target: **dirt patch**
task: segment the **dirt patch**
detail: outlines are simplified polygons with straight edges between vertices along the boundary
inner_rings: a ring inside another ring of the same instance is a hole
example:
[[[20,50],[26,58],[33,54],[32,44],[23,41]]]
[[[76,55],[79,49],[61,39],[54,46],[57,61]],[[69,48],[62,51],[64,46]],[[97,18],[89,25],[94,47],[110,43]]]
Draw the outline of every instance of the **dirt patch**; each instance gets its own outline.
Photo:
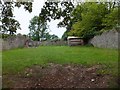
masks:
[[[44,67],[38,66],[36,65],[30,68],[26,68],[24,72],[22,74],[18,74],[13,76],[13,75],[11,76],[3,75],[3,87],[12,88],[105,88],[109,87],[108,82],[109,84],[110,76],[108,75],[103,75],[95,73],[102,67],[100,65],[96,65],[92,67],[87,68],[87,67],[82,66],[78,65],[72,65],[66,64],[68,65],[64,65],[49,63],[48,66]]]

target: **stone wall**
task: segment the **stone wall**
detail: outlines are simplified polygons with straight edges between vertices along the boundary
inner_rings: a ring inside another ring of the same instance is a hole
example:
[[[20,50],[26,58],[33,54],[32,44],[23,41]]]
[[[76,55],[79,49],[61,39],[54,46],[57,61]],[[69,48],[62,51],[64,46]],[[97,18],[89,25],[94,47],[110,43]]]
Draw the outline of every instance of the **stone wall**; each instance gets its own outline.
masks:
[[[118,48],[119,42],[120,44],[118,37],[118,36],[120,33],[120,32],[119,32],[116,30],[112,30],[105,32],[100,35],[95,36],[94,38],[89,41],[89,43],[96,47],[105,48]]]
[[[5,50],[13,49],[16,48],[29,47],[37,47],[41,44],[40,43],[39,41],[33,41],[30,39],[28,39],[30,38],[25,36],[19,35],[15,36],[10,36],[5,39],[0,39],[1,44],[2,42],[0,49]]]
[[[24,47],[25,45],[25,43],[28,38],[24,36],[20,35],[16,35],[18,36],[9,36],[8,38],[4,39],[2,39],[2,50],[7,50],[17,48]]]
[[[51,45],[56,46],[66,46],[67,45],[67,41],[59,40],[51,40],[49,41],[45,41],[41,42],[41,44],[39,45],[44,46],[53,46]]]
[[[5,39],[1,39],[0,37],[0,42],[2,43],[0,48],[2,49],[0,50],[8,50],[16,48],[27,47],[37,47],[41,45],[42,47],[42,45],[45,46],[49,46],[54,45],[58,46],[67,45],[67,41],[57,40],[41,41],[43,42],[38,41],[34,41],[30,39],[27,37],[20,35],[16,35],[18,36],[10,36]]]

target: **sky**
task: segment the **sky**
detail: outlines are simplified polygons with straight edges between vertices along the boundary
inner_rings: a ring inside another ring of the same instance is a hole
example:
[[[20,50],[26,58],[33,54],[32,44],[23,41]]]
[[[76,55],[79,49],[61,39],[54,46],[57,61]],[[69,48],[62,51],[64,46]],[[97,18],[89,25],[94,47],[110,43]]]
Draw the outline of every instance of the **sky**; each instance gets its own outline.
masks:
[[[29,22],[33,17],[37,15],[38,16],[40,12],[42,7],[43,7],[45,0],[34,0],[32,10],[32,11],[30,14],[27,10],[26,12],[24,8],[23,7],[23,6],[19,8],[17,7],[15,7],[13,12],[14,12],[15,19],[18,20],[20,24],[21,30],[17,30],[17,35],[19,33],[24,34],[28,34],[29,32],[29,27],[28,29],[29,23]],[[60,23],[58,22],[62,20],[52,20],[50,21],[52,22],[48,23],[49,27],[49,30],[47,30],[51,33],[49,34],[54,34],[58,36],[60,38],[61,38],[63,34],[66,30],[65,28],[57,28],[57,24]]]

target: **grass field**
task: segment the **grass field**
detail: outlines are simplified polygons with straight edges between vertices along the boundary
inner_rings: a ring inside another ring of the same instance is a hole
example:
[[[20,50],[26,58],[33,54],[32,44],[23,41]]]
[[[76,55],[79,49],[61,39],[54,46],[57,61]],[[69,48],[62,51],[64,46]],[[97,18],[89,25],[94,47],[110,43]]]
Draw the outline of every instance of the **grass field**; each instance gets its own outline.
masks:
[[[89,66],[97,64],[101,64],[105,66],[103,70],[101,71],[103,74],[106,73],[110,73],[114,75],[117,75],[118,61],[118,51],[114,49],[105,49],[90,47],[77,47],[59,46],[41,46],[37,48],[32,48],[16,49],[7,51],[3,51],[2,55],[2,60],[3,74],[14,74],[23,70],[27,67],[29,67],[35,64],[46,65],[46,64],[51,62],[54,63],[64,64],[69,63],[81,64],[84,65]]]

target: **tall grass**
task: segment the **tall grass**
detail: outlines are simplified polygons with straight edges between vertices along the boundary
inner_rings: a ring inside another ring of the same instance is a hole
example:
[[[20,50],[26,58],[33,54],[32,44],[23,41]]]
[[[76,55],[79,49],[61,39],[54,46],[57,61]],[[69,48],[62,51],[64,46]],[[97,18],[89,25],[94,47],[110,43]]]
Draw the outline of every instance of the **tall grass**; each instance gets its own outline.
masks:
[[[37,48],[31,48],[17,49],[6,51],[5,50],[2,54],[3,61],[2,59],[3,74],[10,73],[8,74],[13,73],[19,72],[27,67],[29,67],[35,64],[42,65],[44,65],[50,62],[55,63],[64,64],[71,63],[80,64],[88,66],[97,64],[101,64],[106,66],[107,70],[117,73],[118,63],[118,51],[113,49],[104,49],[92,47],[83,47],[81,46],[77,47],[59,46],[41,46]]]

